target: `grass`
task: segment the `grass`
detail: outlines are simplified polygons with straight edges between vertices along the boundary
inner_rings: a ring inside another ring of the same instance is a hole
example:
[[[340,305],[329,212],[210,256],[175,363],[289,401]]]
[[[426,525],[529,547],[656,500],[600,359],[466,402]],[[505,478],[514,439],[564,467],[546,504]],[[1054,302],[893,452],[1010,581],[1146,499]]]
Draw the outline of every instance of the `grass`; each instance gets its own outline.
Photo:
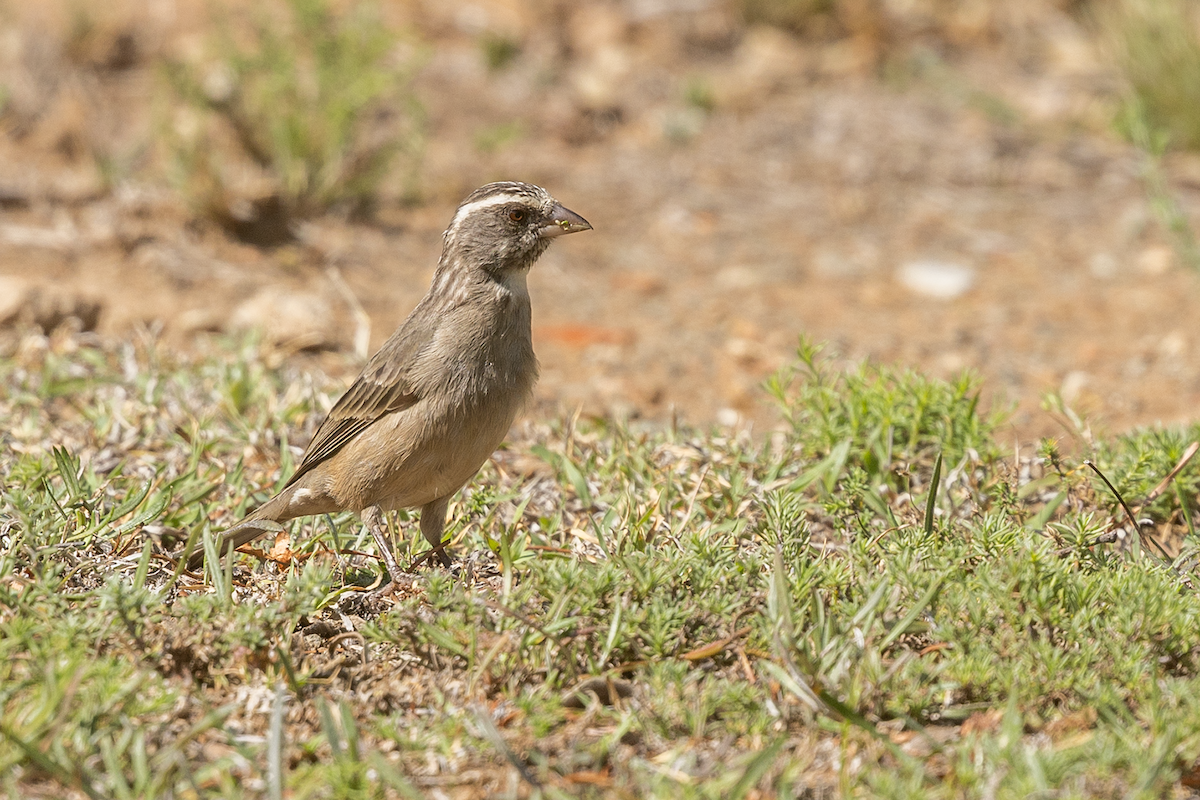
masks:
[[[1200,269],[1200,248],[1191,224],[1172,189],[1162,160],[1169,149],[1197,150],[1200,146],[1200,21],[1195,4],[1182,0],[1120,0],[1092,7],[1090,13],[1124,81],[1125,95],[1115,121],[1116,128],[1142,152],[1142,176],[1151,210],[1165,230],[1181,263],[1193,269]]]
[[[1134,117],[1143,117],[1151,130],[1161,131],[1168,135],[1173,146],[1194,149],[1200,146],[1200,31],[1194,3],[1183,0],[1117,0],[1111,3],[1095,5],[1094,15],[1130,89],[1130,102],[1138,107]]]
[[[1135,95],[1126,100],[1118,119],[1118,127],[1127,134],[1142,153],[1141,173],[1150,208],[1171,239],[1176,253],[1182,263],[1195,270],[1200,270],[1200,248],[1190,222],[1171,187],[1163,161],[1170,138],[1169,131],[1154,126],[1146,107],[1141,98]]]
[[[220,24],[208,47],[212,55],[204,65],[180,61],[166,63],[165,74],[172,91],[174,111],[172,123],[163,127],[164,140],[171,155],[175,182],[196,208],[245,239],[280,237],[279,225],[334,208],[356,211],[371,207],[380,186],[400,156],[413,171],[419,156],[421,111],[408,85],[418,59],[402,51],[399,38],[385,27],[372,7],[362,2],[352,3],[336,15],[326,0],[285,0],[286,13],[272,16],[266,8],[256,7],[249,37],[229,24]],[[275,237],[261,230],[275,220]]]
[[[1094,543],[1125,520],[1118,503],[1088,468],[1049,444],[1015,462],[994,440],[1001,415],[985,412],[976,380],[935,381],[907,370],[868,364],[844,367],[802,342],[795,368],[770,383],[788,427],[766,442],[727,431],[633,429],[603,420],[541,424],[520,432],[450,511],[456,569],[424,571],[418,591],[395,599],[371,598],[362,590],[380,575],[370,539],[348,515],[301,521],[256,556],[199,576],[180,573],[167,557],[192,533],[219,530],[264,496],[291,467],[292,446],[328,407],[340,387],[275,362],[253,342],[227,343],[207,357],[184,360],[148,342],[114,343],[65,336],[29,340],[0,366],[0,780],[11,797],[678,797],[1161,797],[1192,785],[1200,750],[1200,614],[1192,520],[1200,474],[1189,462],[1151,503],[1141,503],[1176,465],[1200,429],[1139,431],[1100,443],[1088,454],[1140,515],[1177,532],[1170,561],[1149,548]],[[400,548],[417,556],[422,537],[400,520]]]

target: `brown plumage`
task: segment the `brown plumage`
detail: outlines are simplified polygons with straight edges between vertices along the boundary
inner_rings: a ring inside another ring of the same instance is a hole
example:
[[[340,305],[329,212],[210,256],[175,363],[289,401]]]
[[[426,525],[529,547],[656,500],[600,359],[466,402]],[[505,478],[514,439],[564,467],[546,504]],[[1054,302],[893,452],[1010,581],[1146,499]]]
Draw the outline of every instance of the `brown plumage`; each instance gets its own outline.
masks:
[[[441,543],[448,499],[472,477],[501,442],[535,382],[538,370],[531,339],[531,313],[526,273],[554,237],[592,228],[584,219],[555,201],[544,189],[520,182],[487,184],[466,197],[443,237],[443,251],[429,292],[400,327],[379,350],[319,426],[301,462],[284,488],[250,515],[221,534],[217,552],[224,555],[296,517],[346,510],[359,511],[374,536],[394,581],[403,577],[383,527],[382,512],[402,508],[421,508],[420,528],[445,565],[450,563]],[[197,569],[205,557],[201,551],[190,556],[188,569]]]

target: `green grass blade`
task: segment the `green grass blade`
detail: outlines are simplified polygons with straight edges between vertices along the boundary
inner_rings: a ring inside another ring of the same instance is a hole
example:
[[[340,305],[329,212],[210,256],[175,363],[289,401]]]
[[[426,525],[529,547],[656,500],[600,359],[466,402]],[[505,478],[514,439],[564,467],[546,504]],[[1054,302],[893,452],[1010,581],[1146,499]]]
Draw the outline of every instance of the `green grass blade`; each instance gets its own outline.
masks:
[[[902,618],[894,624],[888,634],[880,641],[879,650],[885,650],[900,637],[904,634],[921,613],[926,609],[933,600],[947,576],[943,575],[937,578]]]
[[[943,460],[942,453],[939,452],[936,460],[931,478],[928,498],[926,506],[923,526],[924,532],[927,537],[933,534],[937,496],[940,483],[940,479]]]

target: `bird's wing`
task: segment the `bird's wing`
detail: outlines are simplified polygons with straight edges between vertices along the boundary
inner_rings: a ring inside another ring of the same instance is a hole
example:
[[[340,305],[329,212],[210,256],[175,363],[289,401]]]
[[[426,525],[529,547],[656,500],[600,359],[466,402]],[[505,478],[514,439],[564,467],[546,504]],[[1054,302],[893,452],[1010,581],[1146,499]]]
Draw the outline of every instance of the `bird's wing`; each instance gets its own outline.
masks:
[[[420,399],[410,379],[411,366],[426,342],[417,337],[404,335],[410,327],[406,325],[373,356],[355,382],[336,403],[319,427],[307,448],[300,464],[285,486],[290,486],[312,469],[331,458],[349,442],[382,417],[410,407]]]

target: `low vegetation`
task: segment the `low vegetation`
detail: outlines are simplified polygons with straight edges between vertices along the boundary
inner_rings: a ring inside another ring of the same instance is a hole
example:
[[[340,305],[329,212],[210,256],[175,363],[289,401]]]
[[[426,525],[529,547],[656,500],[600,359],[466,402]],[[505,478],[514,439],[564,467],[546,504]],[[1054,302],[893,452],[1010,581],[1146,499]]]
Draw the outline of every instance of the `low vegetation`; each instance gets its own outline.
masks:
[[[1128,96],[1127,103],[1135,106],[1125,113],[1143,117],[1150,128],[1166,136],[1174,147],[1200,149],[1200,21],[1195,4],[1180,0],[1116,0],[1110,3],[1096,3],[1093,10],[1109,49],[1127,83]],[[1134,125],[1122,124],[1122,128],[1131,129]]]
[[[358,1],[336,14],[325,0],[286,0],[283,13],[273,6],[249,8],[250,36],[230,23],[216,25],[204,59],[167,61],[164,67],[174,106],[162,134],[170,152],[175,183],[198,211],[212,218],[243,239],[262,244],[278,243],[289,235],[288,226],[295,219],[336,208],[359,212],[374,203],[379,186],[402,157],[401,169],[413,174],[419,158],[421,110],[408,86],[419,60],[411,42],[407,48],[368,5]]]
[[[271,491],[339,387],[276,362],[253,342],[227,343],[209,357],[183,361],[149,343],[111,345],[64,335],[28,338],[3,369],[0,522],[0,774],[10,797],[500,797],[781,797],[847,795],[900,797],[1157,796],[1196,783],[1200,743],[1200,622],[1193,521],[1200,476],[1185,459],[1198,430],[1145,430],[1103,442],[1087,454],[1144,522],[1137,532],[1098,475],[1048,442],[1016,459],[994,436],[1001,417],[984,411],[978,384],[967,376],[949,383],[878,365],[843,366],[802,342],[797,368],[770,384],[789,426],[765,441],[734,431],[638,430],[598,419],[523,428],[451,510],[455,570],[426,569],[412,594],[379,598],[368,591],[381,575],[371,539],[349,515],[302,521],[262,550],[201,576],[182,573],[169,557],[192,533],[217,531]],[[421,555],[421,536],[400,518],[396,534],[408,559]]]
[[[601,419],[563,420],[523,427],[450,511],[455,569],[424,568],[413,592],[381,598],[373,541],[349,514],[299,521],[275,541],[197,576],[183,572],[170,555],[240,517],[289,474],[301,444],[343,387],[290,365],[254,342],[222,342],[208,357],[181,357],[148,340],[118,343],[65,333],[27,336],[0,369],[0,782],[9,797],[813,797],[1160,797],[1200,788],[1200,597],[1197,592],[1198,428],[1150,429],[1077,443],[1070,454],[1051,441],[1017,450],[997,437],[1004,416],[972,375],[941,382],[892,365],[842,364],[802,341],[795,366],[768,382],[785,424],[768,437],[727,430],[636,428]],[[168,136],[178,184],[200,209],[243,238],[268,245],[285,237],[298,216],[369,206],[390,169],[416,165],[420,116],[406,84],[416,59],[362,6],[289,0],[284,17],[214,37],[204,61],[171,63]],[[1185,6],[1173,0],[1120,0],[1102,21],[1129,81],[1128,133],[1150,156],[1147,178],[1154,207],[1188,253],[1196,244],[1160,170],[1167,145],[1195,146],[1199,50]],[[820,36],[882,37],[887,27],[846,16],[862,3],[745,1],[746,18]],[[394,527],[403,557],[418,563],[423,539],[403,513]],[[481,41],[490,69],[502,70],[521,52],[515,41]],[[477,141],[492,150],[521,131],[499,126]],[[688,104],[707,111],[713,101],[702,87],[688,90]]]

